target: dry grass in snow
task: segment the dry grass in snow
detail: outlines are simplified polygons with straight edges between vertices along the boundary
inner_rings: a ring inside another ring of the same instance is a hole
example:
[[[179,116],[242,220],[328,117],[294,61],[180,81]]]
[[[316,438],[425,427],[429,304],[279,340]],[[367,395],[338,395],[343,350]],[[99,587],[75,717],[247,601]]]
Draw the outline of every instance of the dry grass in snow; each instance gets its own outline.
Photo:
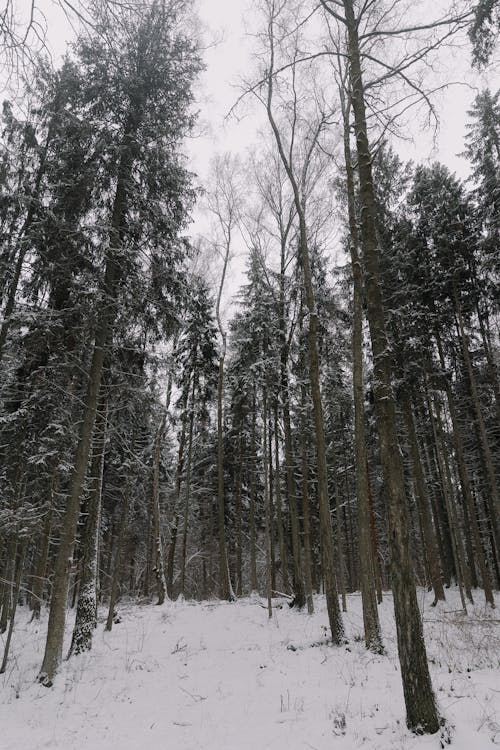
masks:
[[[0,677],[0,750],[115,750],[326,750],[364,748],[371,750],[423,750],[440,747],[439,735],[416,737],[406,730],[391,597],[388,593],[380,610],[386,655],[378,657],[366,651],[362,639],[361,601],[358,595],[349,596],[345,620],[349,643],[340,648],[327,643],[327,618],[324,597],[315,598],[315,615],[290,610],[285,602],[275,608],[271,622],[259,598],[241,600],[236,603],[169,603],[162,607],[121,604],[121,622],[108,634],[99,623],[92,652],[64,661],[54,687],[48,690],[34,682],[43,654],[46,621],[29,624],[29,613],[21,611],[14,638],[8,671]],[[432,610],[429,596],[421,592],[421,604],[433,683],[442,713],[448,721],[454,750],[480,750],[500,745],[500,626],[497,612],[476,604],[466,616],[460,613],[457,592],[451,591],[446,603]]]

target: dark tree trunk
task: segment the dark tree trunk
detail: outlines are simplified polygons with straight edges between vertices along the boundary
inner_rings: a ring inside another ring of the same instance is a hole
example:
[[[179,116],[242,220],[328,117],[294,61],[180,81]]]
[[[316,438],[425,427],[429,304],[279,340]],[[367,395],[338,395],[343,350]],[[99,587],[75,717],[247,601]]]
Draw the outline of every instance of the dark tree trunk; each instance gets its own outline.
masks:
[[[91,474],[92,484],[87,505],[87,514],[80,545],[79,591],[76,618],[68,658],[73,654],[78,654],[92,649],[93,632],[97,624],[97,588],[99,549],[99,536],[103,481],[107,420],[107,404],[101,399],[95,424],[93,444],[93,453],[91,467]]]
[[[111,631],[115,615],[115,610],[119,594],[121,566],[121,557],[122,549],[125,533],[129,504],[129,488],[126,486],[122,499],[122,508],[118,533],[114,543],[115,551],[112,576],[108,614],[105,629]]]
[[[434,733],[439,730],[440,723],[430,677],[410,555],[408,518],[401,451],[398,442],[395,403],[392,382],[391,352],[386,332],[384,306],[381,294],[380,255],[377,238],[375,196],[372,177],[371,154],[368,137],[357,23],[352,0],[343,0],[348,36],[348,48],[351,82],[351,98],[355,121],[361,210],[361,240],[363,255],[367,309],[374,363],[375,402],[385,489],[387,494],[393,594],[399,653],[408,727],[415,732]]]
[[[119,166],[109,237],[109,250],[107,256],[103,286],[103,298],[99,310],[92,357],[75,460],[67,498],[60,543],[55,566],[47,636],[44,657],[39,677],[40,682],[47,686],[51,686],[62,657],[66,607],[69,583],[73,562],[73,551],[78,520],[81,497],[86,474],[101,382],[106,348],[112,332],[116,315],[116,297],[120,274],[123,232],[127,209],[128,193],[133,163],[134,141],[139,123],[140,107],[131,109],[125,128],[122,154]]]
[[[409,442],[410,454],[415,485],[417,503],[422,530],[423,539],[431,582],[434,592],[434,606],[439,601],[445,601],[445,596],[436,543],[428,502],[424,476],[418,446],[412,410],[409,401],[405,400],[403,406],[405,423]]]

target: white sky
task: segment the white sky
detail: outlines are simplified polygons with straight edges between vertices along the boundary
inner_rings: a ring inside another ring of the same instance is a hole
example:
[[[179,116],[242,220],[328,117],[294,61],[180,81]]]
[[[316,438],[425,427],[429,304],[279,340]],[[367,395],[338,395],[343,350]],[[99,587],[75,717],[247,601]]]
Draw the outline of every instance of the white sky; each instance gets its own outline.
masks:
[[[232,150],[243,152],[256,141],[256,117],[247,117],[239,122],[233,118],[224,124],[223,118],[233,104],[238,94],[237,83],[240,76],[249,74],[251,40],[245,37],[244,18],[249,16],[248,11],[251,0],[200,0],[199,5],[201,19],[205,25],[223,36],[223,40],[214,48],[207,51],[205,55],[207,70],[203,77],[203,94],[210,102],[208,107],[203,104],[202,117],[211,123],[211,134],[202,138],[192,148],[196,170],[203,174],[211,155],[218,150]],[[449,81],[460,81],[465,85],[453,85],[436,97],[437,109],[441,119],[440,130],[435,141],[432,133],[424,131],[417,121],[407,134],[414,142],[395,141],[394,146],[403,158],[422,160],[441,160],[461,177],[468,176],[468,166],[465,160],[458,156],[463,149],[467,113],[478,89],[488,84],[493,90],[500,86],[499,70],[489,69],[488,74],[478,75],[471,72],[470,51],[468,47],[444,56],[445,74]]]
[[[264,124],[263,114],[246,106],[240,110],[241,117],[224,119],[238,96],[238,80],[243,76],[251,76],[252,63],[251,54],[252,40],[245,33],[245,18],[248,19],[252,0],[196,0],[206,44],[216,41],[205,50],[204,57],[207,68],[197,86],[196,94],[200,116],[196,137],[188,143],[191,169],[198,174],[201,184],[206,183],[211,159],[217,152],[230,150],[245,156],[258,142],[258,127]],[[464,146],[466,115],[478,88],[488,85],[494,90],[500,86],[498,68],[481,77],[470,71],[470,50],[468,46],[453,55],[449,52],[442,58],[447,80],[466,81],[468,85],[452,86],[437,97],[437,109],[441,119],[440,130],[435,139],[416,119],[406,129],[407,141],[394,141],[394,146],[402,158],[418,161],[442,161],[461,177],[468,177],[468,163],[459,156]],[[56,58],[64,52],[66,42],[72,35],[71,28],[55,0],[37,0],[48,21],[48,40]],[[242,281],[244,262],[241,257],[242,251],[238,248],[238,255],[230,269],[229,287],[234,290]],[[202,232],[206,227],[206,221],[198,210],[192,232]],[[18,7],[22,7],[29,0],[17,0]]]
[[[245,36],[244,18],[248,18],[252,0],[197,0],[196,4],[208,44],[215,39],[217,43],[205,51],[204,56],[207,68],[201,79],[197,92],[200,112],[199,135],[190,145],[192,168],[203,178],[207,171],[210,160],[215,152],[229,150],[243,154],[257,142],[257,123],[263,121],[254,113],[246,116],[239,120],[233,117],[228,121],[223,120],[239,94],[237,86],[240,76],[251,74],[251,40]],[[462,151],[465,131],[466,113],[475,95],[475,91],[467,86],[453,86],[438,97],[438,111],[441,117],[441,129],[435,144],[431,134],[424,132],[419,122],[409,129],[408,135],[414,143],[395,142],[395,146],[404,158],[413,158],[419,160],[440,159],[461,176],[467,176],[467,163],[457,155]],[[500,76],[497,69],[490,69],[485,76],[473,75],[470,70],[470,51],[468,47],[446,58],[447,72],[450,80],[467,80],[469,84],[480,88],[487,84],[494,90],[500,86]],[[47,20],[49,44],[56,59],[64,51],[66,41],[72,37],[71,29],[56,0],[36,0]],[[30,0],[14,0],[15,6],[22,10]]]
[[[224,119],[239,95],[238,82],[242,76],[251,77],[252,60],[251,51],[252,40],[245,35],[245,23],[250,17],[251,0],[199,0],[198,5],[202,22],[220,42],[205,53],[207,69],[202,77],[200,89],[201,130],[204,134],[190,144],[193,170],[197,172],[203,184],[209,172],[209,161],[217,151],[231,150],[244,155],[258,143],[258,128],[266,127],[264,117],[249,106],[241,107],[242,119]],[[435,96],[437,111],[441,121],[438,134],[425,129],[416,118],[405,132],[408,140],[395,140],[393,145],[403,159],[418,161],[441,161],[462,178],[467,178],[469,170],[468,162],[458,155],[463,151],[467,113],[478,90],[488,84],[493,90],[500,86],[499,74],[490,70],[487,76],[479,76],[471,71],[470,46],[444,56],[442,76],[448,81],[460,81],[467,85],[454,85]],[[230,268],[227,297],[243,282],[244,250],[239,248]],[[206,225],[198,212],[193,230],[201,232]]]

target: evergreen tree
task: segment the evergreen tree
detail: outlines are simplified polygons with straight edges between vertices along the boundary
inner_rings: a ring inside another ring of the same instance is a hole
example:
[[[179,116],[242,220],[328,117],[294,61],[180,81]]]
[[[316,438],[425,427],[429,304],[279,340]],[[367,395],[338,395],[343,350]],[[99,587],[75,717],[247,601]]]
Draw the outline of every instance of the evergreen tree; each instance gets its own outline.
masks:
[[[200,65],[194,46],[178,28],[179,4],[159,5],[154,3],[142,16],[137,27],[134,18],[125,19],[107,36],[80,40],[75,49],[75,65],[79,73],[73,116],[84,115],[86,122],[93,121],[94,138],[103,138],[105,145],[99,159],[100,178],[97,182],[100,198],[96,206],[98,225],[96,237],[104,249],[92,354],[77,451],[70,483],[60,545],[56,562],[46,648],[40,679],[49,686],[60,662],[69,571],[68,562],[72,556],[81,495],[88,461],[106,350],[114,331],[121,306],[133,288],[134,282],[143,271],[145,257],[162,258],[163,288],[173,291],[167,272],[174,277],[184,252],[184,245],[177,238],[185,220],[188,179],[177,154],[180,141],[192,121],[189,109],[191,99],[190,84]]]

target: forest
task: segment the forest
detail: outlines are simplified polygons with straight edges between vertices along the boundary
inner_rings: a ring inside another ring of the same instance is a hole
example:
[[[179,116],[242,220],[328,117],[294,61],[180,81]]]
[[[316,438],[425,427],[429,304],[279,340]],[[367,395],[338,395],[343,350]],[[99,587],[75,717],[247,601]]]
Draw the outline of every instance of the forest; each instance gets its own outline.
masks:
[[[0,52],[5,80],[0,133],[0,678],[15,669],[17,626],[43,630],[43,648],[30,681],[54,690],[65,664],[92,650],[99,632],[119,629],[128,609],[225,601],[230,609],[250,597],[261,603],[263,621],[289,609],[304,621],[324,605],[324,641],[330,651],[350,648],[349,612],[355,596],[360,603],[359,642],[381,664],[390,648],[379,611],[388,598],[393,604],[399,682],[407,730],[415,736],[440,733],[441,747],[452,740],[430,671],[419,592],[428,592],[433,610],[496,620],[500,577],[500,90],[478,86],[472,98],[462,156],[470,177],[461,180],[443,162],[405,160],[398,150],[414,121],[432,133],[445,116],[436,101],[450,83],[445,62],[458,53],[479,76],[494,75],[500,4],[497,0],[410,3],[406,0],[254,0],[249,6],[250,66],[238,83],[228,119],[258,113],[261,129],[243,153],[217,152],[203,182],[186,150],[204,113],[198,87],[209,45],[191,0],[58,0],[75,29],[62,60],[52,58],[38,18],[44,3],[34,0],[25,25],[16,21],[15,1],[8,0],[0,20]]]

